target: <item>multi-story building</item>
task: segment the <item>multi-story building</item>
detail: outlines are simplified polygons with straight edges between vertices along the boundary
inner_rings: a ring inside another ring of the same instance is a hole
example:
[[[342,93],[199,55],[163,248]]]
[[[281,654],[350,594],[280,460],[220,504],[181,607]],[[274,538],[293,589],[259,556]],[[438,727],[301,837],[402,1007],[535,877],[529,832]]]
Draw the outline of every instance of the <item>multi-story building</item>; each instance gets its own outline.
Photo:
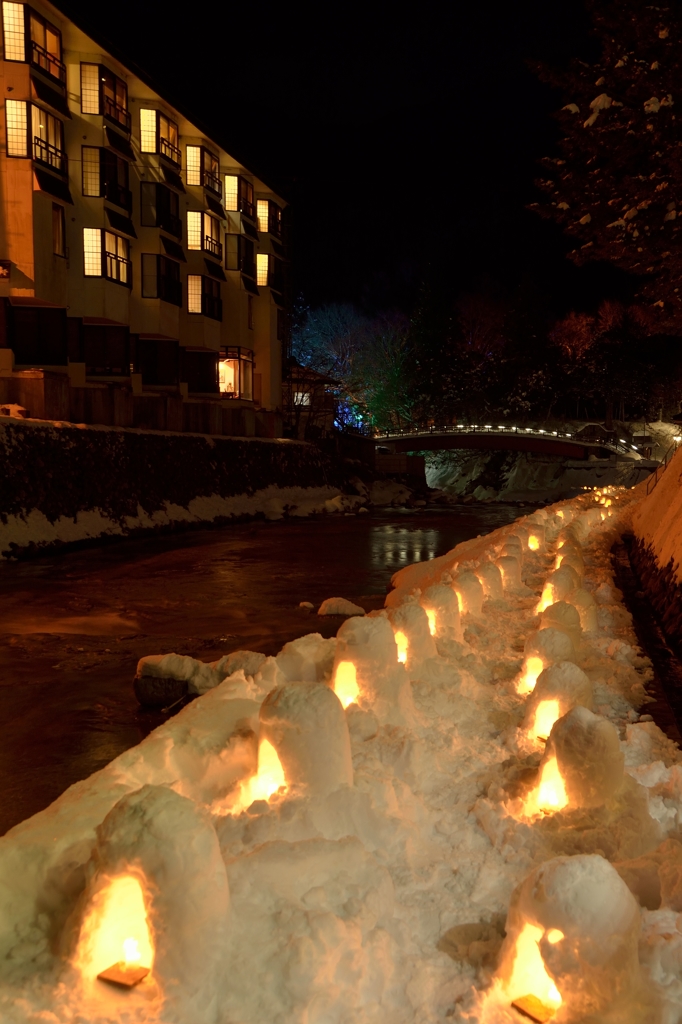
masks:
[[[225,150],[208,131],[168,102],[142,71],[109,52],[49,2],[20,3],[3,0],[2,6],[2,130],[0,137],[0,382],[5,381],[5,396],[32,394],[38,379],[71,410],[61,418],[230,433],[279,434],[286,275],[283,240],[283,200]]]

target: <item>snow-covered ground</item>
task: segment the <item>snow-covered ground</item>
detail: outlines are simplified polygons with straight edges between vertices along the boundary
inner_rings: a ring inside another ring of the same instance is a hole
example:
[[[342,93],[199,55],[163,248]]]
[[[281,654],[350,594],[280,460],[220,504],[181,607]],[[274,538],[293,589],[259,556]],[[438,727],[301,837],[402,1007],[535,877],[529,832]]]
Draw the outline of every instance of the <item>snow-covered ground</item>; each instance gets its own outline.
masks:
[[[637,648],[632,622],[613,583],[609,549],[630,520],[639,496],[621,491],[607,495],[585,494],[462,545],[443,557],[401,569],[382,612],[347,618],[329,641],[314,633],[286,645],[276,658],[238,651],[207,668],[183,658],[143,662],[138,672],[177,674],[200,696],[149,737],[0,840],[0,1021],[4,1024],[89,1024],[155,1022],[190,1024],[415,1024],[451,1020],[499,1024],[523,1020],[510,1003],[534,994],[555,1021],[677,1024],[682,1014],[682,756],[645,713],[651,665]],[[151,973],[129,992],[96,980],[97,973],[123,957],[131,941]]]

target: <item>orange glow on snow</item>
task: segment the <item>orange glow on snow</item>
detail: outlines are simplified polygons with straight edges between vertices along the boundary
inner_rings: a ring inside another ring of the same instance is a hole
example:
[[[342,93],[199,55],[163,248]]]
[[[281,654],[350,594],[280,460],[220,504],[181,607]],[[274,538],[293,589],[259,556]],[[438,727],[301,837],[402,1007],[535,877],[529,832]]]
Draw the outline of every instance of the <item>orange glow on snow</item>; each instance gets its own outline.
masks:
[[[512,1000],[532,994],[555,1013],[561,1005],[563,1000],[554,982],[547,972],[539,947],[539,942],[543,936],[543,929],[530,923],[526,923],[517,939],[512,975],[506,987],[508,996]]]
[[[560,705],[558,700],[548,700],[540,702],[537,708],[534,723],[532,729],[532,733],[535,739],[543,740],[549,736],[552,727],[560,716]]]
[[[122,962],[130,966],[153,967],[154,953],[142,888],[139,880],[133,876],[120,876],[113,879],[108,886],[96,893],[82,925],[76,959],[76,964],[85,976],[93,978],[113,965]]]
[[[396,631],[395,636],[395,640],[397,647],[397,654],[398,662],[406,664],[408,648],[408,640],[406,635],[401,631]]]
[[[435,636],[437,631],[436,614],[435,610],[431,609],[427,609],[426,613],[428,620],[429,627],[429,631],[432,636]]]
[[[517,692],[521,694],[526,694],[530,693],[534,690],[538,677],[543,670],[544,666],[542,659],[536,656],[531,656],[526,659],[523,668],[523,674],[517,685]]]
[[[334,682],[334,690],[345,710],[351,703],[356,703],[360,692],[357,680],[356,667],[354,663],[350,661],[341,661],[338,665],[336,670]]]
[[[534,535],[530,535],[528,539],[528,548],[532,551],[537,551],[540,545],[538,537]]]
[[[547,941],[551,944],[556,944],[564,939],[564,933],[558,929],[554,928],[549,930],[546,935]]]

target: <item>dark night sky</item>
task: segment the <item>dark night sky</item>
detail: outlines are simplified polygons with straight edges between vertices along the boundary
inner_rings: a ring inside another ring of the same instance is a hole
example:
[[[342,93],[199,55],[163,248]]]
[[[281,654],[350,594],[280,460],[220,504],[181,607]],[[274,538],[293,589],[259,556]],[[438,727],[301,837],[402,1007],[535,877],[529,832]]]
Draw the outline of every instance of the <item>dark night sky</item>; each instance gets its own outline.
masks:
[[[420,277],[434,267],[446,274],[454,293],[491,278],[507,288],[530,278],[546,293],[556,310],[592,304],[604,291],[616,291],[619,279],[605,267],[576,271],[562,256],[566,245],[556,229],[523,209],[532,198],[537,157],[553,150],[555,127],[550,115],[558,100],[524,65],[529,57],[555,62],[590,54],[588,22],[580,0],[516,0],[501,10],[493,3],[454,3],[445,14],[441,4],[330,3],[319,5],[253,3],[201,5],[201,15],[174,15],[174,8],[157,0],[118,0],[118,22],[111,23],[111,6],[73,0],[70,10],[87,12],[79,19],[108,37],[208,123],[215,124],[226,147],[293,202],[295,286],[309,303],[349,299],[370,308],[411,305]]]

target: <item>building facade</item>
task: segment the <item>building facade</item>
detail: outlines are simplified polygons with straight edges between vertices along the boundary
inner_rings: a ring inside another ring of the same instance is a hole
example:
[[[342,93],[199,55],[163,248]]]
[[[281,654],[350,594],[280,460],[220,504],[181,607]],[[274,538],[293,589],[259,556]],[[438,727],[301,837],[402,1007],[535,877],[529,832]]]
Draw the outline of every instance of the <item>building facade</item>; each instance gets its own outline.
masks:
[[[0,361],[0,401],[23,395],[19,381],[52,381],[45,393],[68,395],[70,412],[60,418],[179,429],[207,429],[213,433],[280,434],[282,399],[282,345],[286,321],[286,264],[283,237],[284,201],[158,92],[139,70],[124,65],[48,2],[28,4],[3,1],[2,6],[2,130],[0,134]]]

